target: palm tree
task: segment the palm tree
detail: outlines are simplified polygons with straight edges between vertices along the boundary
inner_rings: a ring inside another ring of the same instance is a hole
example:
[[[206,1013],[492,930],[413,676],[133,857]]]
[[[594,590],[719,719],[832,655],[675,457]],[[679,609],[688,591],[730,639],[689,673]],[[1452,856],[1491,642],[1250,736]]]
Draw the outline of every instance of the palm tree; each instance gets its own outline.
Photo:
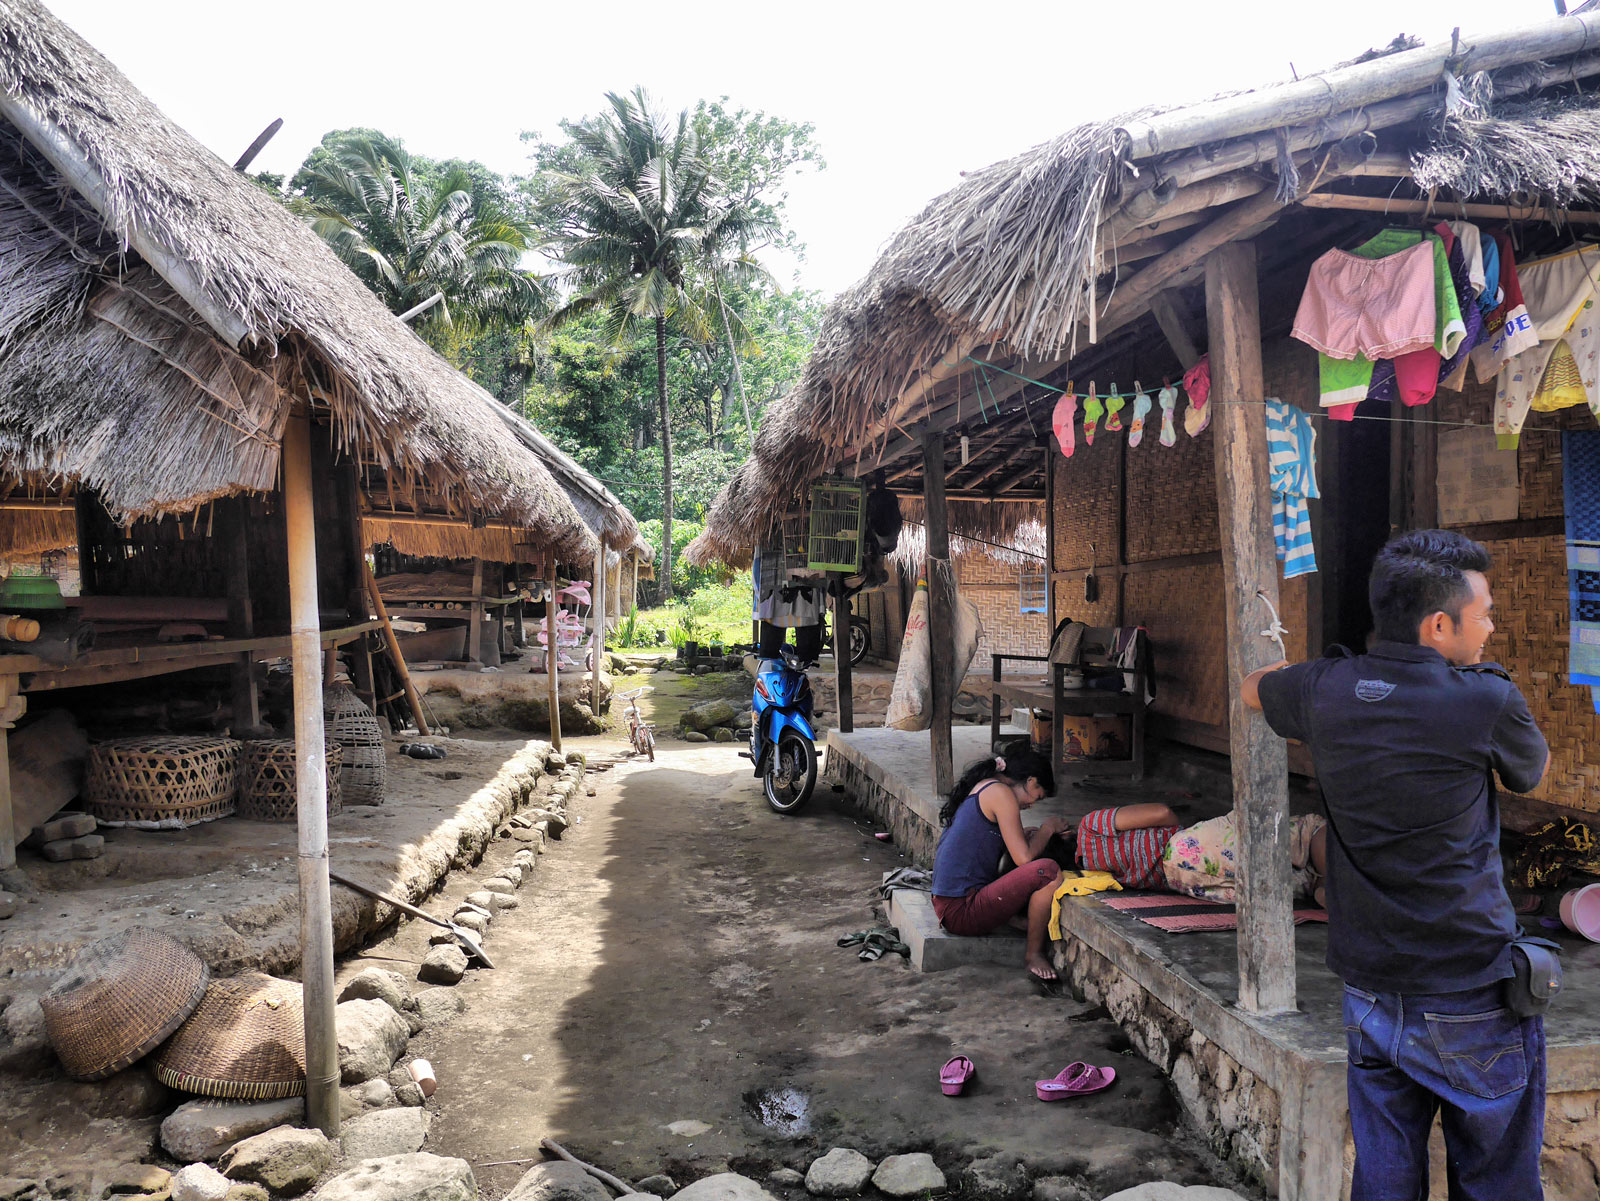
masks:
[[[315,230],[397,315],[431,304],[423,323],[424,334],[458,323],[470,328],[521,326],[548,308],[544,282],[519,264],[534,243],[534,228],[488,196],[475,192],[473,176],[459,167],[424,176],[400,143],[381,134],[346,139],[309,172],[303,205]]]
[[[717,336],[716,313],[731,344],[744,331],[722,313],[713,288],[717,279],[753,280],[767,275],[747,250],[753,240],[772,232],[772,220],[731,195],[705,160],[687,111],[670,124],[654,113],[642,88],[626,96],[607,93],[610,110],[573,126],[569,132],[584,162],[580,171],[557,175],[552,219],[554,247],[577,294],[547,320],[552,326],[595,309],[604,314],[609,335],[619,343],[632,341],[642,320],[653,321],[658,375],[657,394],[663,449],[663,555],[660,574],[663,599],[671,597],[673,490],[672,445],[666,377],[667,330],[670,323],[685,340],[705,343]]]

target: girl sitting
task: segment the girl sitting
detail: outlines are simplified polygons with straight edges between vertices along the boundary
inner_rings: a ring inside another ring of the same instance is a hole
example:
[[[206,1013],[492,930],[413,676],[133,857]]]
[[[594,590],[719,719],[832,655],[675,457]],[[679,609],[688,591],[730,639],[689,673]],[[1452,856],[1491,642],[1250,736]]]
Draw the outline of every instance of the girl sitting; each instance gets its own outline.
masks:
[[[1031,830],[1024,830],[1020,814],[1054,791],[1054,773],[1047,758],[1031,750],[1018,750],[1007,756],[979,760],[967,768],[940,812],[943,832],[936,852],[931,889],[933,906],[943,928],[955,935],[987,935],[1023,911],[1027,911],[1026,967],[1039,980],[1056,980],[1056,973],[1043,952],[1053,893],[1062,879],[1058,862],[1042,856],[1046,844],[1068,824],[1053,817]],[[1001,876],[998,868],[1004,852],[1019,866]]]

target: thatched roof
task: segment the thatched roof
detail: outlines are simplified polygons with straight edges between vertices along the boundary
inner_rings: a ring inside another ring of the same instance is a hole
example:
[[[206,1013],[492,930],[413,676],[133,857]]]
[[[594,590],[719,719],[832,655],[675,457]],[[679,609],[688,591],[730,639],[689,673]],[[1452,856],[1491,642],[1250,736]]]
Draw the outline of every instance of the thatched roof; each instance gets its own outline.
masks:
[[[500,422],[497,402],[446,363],[385,308],[307,227],[165,116],[100,54],[35,0],[0,0],[0,336],[0,471],[64,476],[97,489],[108,507],[123,519],[183,511],[214,497],[275,487],[279,440],[292,403],[329,413],[340,444],[389,468],[446,481],[467,510],[504,520],[574,559],[594,552],[590,534],[566,494]]]
[[[1042,566],[1047,551],[1045,526],[1038,516],[1030,516],[1021,522],[1006,536],[991,538],[972,538],[955,535],[950,536],[950,557],[957,561],[969,556],[984,557],[1009,566],[1035,565]],[[906,574],[923,571],[926,543],[926,530],[919,517],[915,522],[909,518],[888,561]]]
[[[1457,200],[1516,197],[1568,206],[1600,195],[1600,111],[1566,86],[1600,75],[1600,16],[1585,14],[1423,47],[1404,41],[1325,73],[1160,113],[1144,110],[1079,127],[1015,157],[969,174],[899,231],[864,279],[830,305],[800,382],[766,412],[752,457],[716,498],[704,534],[688,550],[693,562],[726,559],[798,500],[806,484],[826,471],[865,472],[889,449],[904,456],[919,425],[952,431],[951,398],[963,386],[973,395],[972,355],[1046,381],[1104,359],[1117,332],[1145,321],[1157,296],[1195,282],[1206,254],[1229,240],[1257,237],[1287,216],[1321,216],[1297,207],[1310,191],[1376,174],[1374,159],[1398,162],[1408,188],[1449,187]]]
[[[638,524],[630,510],[593,475],[519,414],[502,407],[499,414],[507,427],[526,448],[538,456],[565,491],[589,528],[611,549],[626,548],[641,540]]]

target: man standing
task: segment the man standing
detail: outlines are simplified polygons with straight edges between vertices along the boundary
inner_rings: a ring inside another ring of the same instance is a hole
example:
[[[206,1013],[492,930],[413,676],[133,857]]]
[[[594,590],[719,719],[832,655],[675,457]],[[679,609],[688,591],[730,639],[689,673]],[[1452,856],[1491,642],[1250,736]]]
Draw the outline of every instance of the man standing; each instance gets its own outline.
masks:
[[[1328,813],[1328,965],[1344,982],[1349,1104],[1356,1157],[1351,1201],[1413,1201],[1428,1194],[1428,1135],[1436,1113],[1441,1114],[1452,1201],[1538,1201],[1545,1098],[1543,1018],[1519,1018],[1503,1004],[1503,981],[1512,975],[1511,944],[1521,934],[1503,879],[1494,777],[1516,793],[1536,787],[1548,763],[1548,748],[1516,686],[1504,670],[1480,660],[1493,629],[1486,548],[1456,533],[1431,529],[1391,539],[1376,558],[1368,586],[1377,642],[1363,655],[1336,648],[1320,661],[1266,667],[1245,679],[1244,698],[1280,736],[1309,745]]]

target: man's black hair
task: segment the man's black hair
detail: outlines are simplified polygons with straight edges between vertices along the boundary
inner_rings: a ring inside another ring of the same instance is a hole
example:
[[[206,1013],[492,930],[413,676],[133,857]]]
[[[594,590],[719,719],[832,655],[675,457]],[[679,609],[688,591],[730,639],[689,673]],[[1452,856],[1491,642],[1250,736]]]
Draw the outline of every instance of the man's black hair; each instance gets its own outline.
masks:
[[[1458,627],[1462,610],[1473,591],[1465,576],[1466,571],[1487,572],[1492,560],[1485,546],[1456,532],[1435,529],[1408,532],[1391,539],[1377,555],[1369,579],[1369,600],[1378,639],[1416,645],[1421,622],[1434,613],[1445,612]]]

